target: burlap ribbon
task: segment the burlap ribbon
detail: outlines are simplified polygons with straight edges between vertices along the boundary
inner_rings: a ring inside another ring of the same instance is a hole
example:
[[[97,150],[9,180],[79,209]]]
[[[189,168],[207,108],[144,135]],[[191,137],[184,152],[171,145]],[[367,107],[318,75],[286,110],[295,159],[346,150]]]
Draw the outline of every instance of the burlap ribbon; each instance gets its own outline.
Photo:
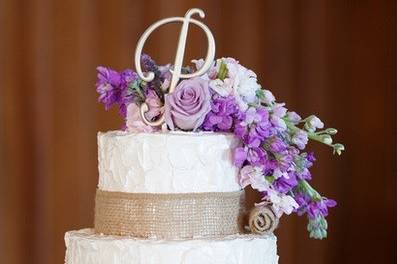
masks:
[[[95,229],[97,233],[113,235],[127,235],[145,238],[154,237],[160,239],[174,239],[198,237],[215,237],[239,233],[242,230],[240,221],[242,216],[241,206],[244,196],[243,191],[234,192],[204,193],[155,194],[145,193],[132,193],[112,192],[97,190],[96,198],[95,217]]]

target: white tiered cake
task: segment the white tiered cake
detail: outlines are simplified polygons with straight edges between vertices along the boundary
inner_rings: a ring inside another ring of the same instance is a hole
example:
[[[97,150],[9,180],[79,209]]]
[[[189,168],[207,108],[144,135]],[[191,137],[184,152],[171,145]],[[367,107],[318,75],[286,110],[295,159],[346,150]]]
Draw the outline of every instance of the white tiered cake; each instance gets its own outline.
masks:
[[[137,195],[148,194],[158,195],[163,194],[175,195],[194,194],[200,195],[236,193],[240,192],[241,188],[237,181],[238,169],[232,164],[232,149],[239,143],[232,134],[210,133],[131,133],[119,131],[98,134],[99,154],[99,178],[98,191],[113,194]],[[106,230],[107,236],[99,232],[105,227],[96,220],[96,229],[85,229],[66,233],[65,239],[67,248],[65,264],[136,264],[140,263],[167,264],[175,264],[179,263],[190,264],[196,263],[205,264],[215,263],[220,264],[247,263],[274,264],[278,262],[275,235],[263,236],[225,232],[224,235],[196,236],[185,235],[185,237],[168,239],[166,233],[157,235],[151,231],[149,238],[141,233],[138,225],[137,229],[125,229],[125,225],[134,224],[126,222],[118,223]],[[99,202],[97,192],[96,218],[103,217],[102,212],[98,212]],[[163,219],[162,224],[167,224],[168,220],[176,222],[175,218]],[[179,222],[177,228],[182,228],[185,222]],[[127,209],[127,215],[131,207],[131,203]],[[189,220],[186,224],[195,224]],[[154,209],[152,213],[159,213]]]

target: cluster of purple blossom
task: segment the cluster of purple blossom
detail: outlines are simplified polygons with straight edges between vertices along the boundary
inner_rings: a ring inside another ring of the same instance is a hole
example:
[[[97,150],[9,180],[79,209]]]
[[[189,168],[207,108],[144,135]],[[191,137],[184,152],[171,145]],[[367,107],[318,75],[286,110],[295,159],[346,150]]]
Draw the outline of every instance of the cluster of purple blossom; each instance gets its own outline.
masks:
[[[155,79],[149,83],[140,80],[137,74],[129,70],[118,73],[110,69],[98,67],[98,77],[97,90],[100,95],[98,100],[105,104],[106,109],[118,104],[122,116],[126,119],[126,130],[134,132],[150,132],[160,130],[159,128],[147,126],[141,119],[139,112],[139,105],[144,102],[150,107],[145,117],[155,121],[161,114],[165,114],[167,127],[172,130],[225,132],[232,133],[241,140],[241,145],[234,150],[234,164],[240,168],[239,181],[242,188],[249,186],[261,193],[262,200],[257,206],[269,205],[278,216],[295,212],[301,215],[306,214],[309,222],[307,227],[311,237],[321,239],[327,236],[327,223],[325,218],[328,214],[328,208],[335,206],[336,202],[322,196],[307,183],[312,178],[309,169],[315,160],[313,153],[303,152],[309,139],[321,142],[333,148],[335,153],[340,154],[344,149],[344,145],[332,143],[332,136],[338,132],[334,128],[323,129],[324,125],[319,118],[313,115],[303,119],[297,113],[288,111],[283,103],[277,103],[271,92],[260,87],[254,72],[244,67],[232,58],[224,58],[214,61],[209,71],[201,77],[180,81],[173,94],[165,94],[171,80],[170,65],[158,66],[149,56],[144,55],[141,62],[144,69],[155,73]],[[193,61],[197,69],[202,66],[203,60]],[[186,72],[191,68],[185,68]]]

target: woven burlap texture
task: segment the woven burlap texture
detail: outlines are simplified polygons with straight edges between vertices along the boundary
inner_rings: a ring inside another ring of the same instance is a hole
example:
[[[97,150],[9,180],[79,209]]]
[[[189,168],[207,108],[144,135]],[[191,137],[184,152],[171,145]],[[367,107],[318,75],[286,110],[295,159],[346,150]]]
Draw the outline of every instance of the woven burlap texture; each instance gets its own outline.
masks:
[[[252,233],[263,235],[267,234],[271,234],[277,227],[279,223],[279,219],[271,208],[270,205],[265,205],[267,206],[263,206],[257,207],[251,210],[249,217],[249,226]]]
[[[241,224],[242,210],[241,210],[244,197],[244,191],[232,192],[200,193],[184,193],[172,194],[150,193],[133,193],[113,192],[103,191],[98,189],[96,195],[95,218],[95,232],[110,235],[124,235],[145,238],[170,239],[180,239],[198,237],[216,237],[239,233],[242,229]]]

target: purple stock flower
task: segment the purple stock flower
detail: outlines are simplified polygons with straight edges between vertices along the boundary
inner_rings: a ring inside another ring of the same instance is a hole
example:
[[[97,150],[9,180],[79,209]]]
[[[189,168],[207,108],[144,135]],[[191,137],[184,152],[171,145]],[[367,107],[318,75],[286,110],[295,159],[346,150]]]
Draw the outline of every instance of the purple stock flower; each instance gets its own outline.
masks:
[[[306,168],[303,168],[303,170],[298,172],[296,172],[296,176],[300,179],[307,180],[311,180],[311,175],[310,171]]]
[[[128,85],[133,81],[137,80],[138,78],[138,76],[136,72],[134,72],[130,69],[126,69],[120,73],[120,86],[121,86],[123,90],[128,88]]]
[[[272,137],[267,139],[265,143],[266,143],[267,150],[268,150],[274,153],[278,153],[286,151],[287,147],[287,145],[283,140],[276,136],[272,136]]]
[[[276,168],[278,168],[278,164],[276,160],[274,159],[270,159],[266,160],[266,161],[264,165],[265,175],[271,175]]]
[[[247,159],[250,163],[251,165],[258,166],[263,165],[264,163],[267,159],[267,155],[265,151],[262,148],[258,147],[254,147],[249,149],[247,155]]]
[[[222,97],[215,95],[211,103],[211,111],[207,115],[203,124],[203,129],[209,131],[229,131],[232,127],[235,115],[239,110],[234,98],[233,96],[226,97]]]
[[[155,74],[158,73],[158,67],[154,60],[147,54],[142,54],[141,57],[141,62],[142,66],[145,71],[149,71],[155,73]]]
[[[111,69],[103,67],[97,67],[98,75],[98,79],[96,84],[99,95],[98,101],[103,103],[105,105],[105,109],[107,110],[116,104],[119,105],[120,109],[119,112],[121,116],[126,117],[127,107],[129,104],[133,102],[134,96],[133,91],[130,91],[128,85],[133,81],[139,79],[136,73],[129,69],[122,71],[124,72],[119,73]]]
[[[312,166],[313,163],[316,159],[314,155],[314,152],[309,152],[306,157],[307,161],[310,162],[310,163],[312,165],[308,166],[308,168]]]
[[[261,138],[258,133],[254,130],[250,130],[246,136],[245,137],[245,143],[250,147],[259,147],[261,143]]]
[[[250,165],[257,166],[262,166],[266,164],[267,158],[267,154],[262,148],[258,147],[249,148],[247,147],[240,147],[235,149],[234,154],[234,164],[238,167],[242,167],[246,160]]]
[[[278,153],[275,154],[275,158],[277,162],[278,167],[283,171],[286,171],[293,166],[294,157],[286,150],[287,151],[285,151]]]
[[[234,133],[238,138],[243,139],[244,137],[248,132],[248,127],[243,123],[239,117],[239,121],[235,124]]]
[[[309,195],[306,194],[301,192],[297,192],[296,194],[295,192],[294,198],[300,207],[297,210],[297,214],[300,215],[307,213],[308,218],[313,220],[314,219],[321,217],[326,217],[328,214],[328,208],[331,208],[336,206],[338,204],[334,200],[323,197],[322,196],[320,200],[312,200]]]
[[[313,201],[309,203],[307,209],[307,213],[309,218],[314,219],[320,216],[321,216],[325,217],[328,216],[328,208],[334,207],[337,205],[336,201],[335,201],[331,199],[323,198],[319,201]]]
[[[306,194],[301,192],[296,192],[298,193],[294,193],[294,198],[297,203],[298,203],[299,207],[296,211],[299,216],[301,216],[306,213],[307,207],[308,205],[311,201],[310,197]]]
[[[256,123],[255,129],[258,134],[263,138],[267,138],[273,135],[272,126],[269,120],[269,115],[268,111],[264,108],[258,108],[257,110],[257,114],[260,118],[259,122]]]
[[[102,67],[97,67],[98,74],[97,77],[96,90],[99,94],[98,101],[104,104],[106,110],[110,109],[112,105],[119,103],[121,96],[120,86],[121,80],[120,74],[117,72],[108,68]]]
[[[283,176],[275,180],[273,184],[274,188],[278,191],[282,193],[286,193],[294,188],[298,183],[297,179],[294,173],[293,172],[289,172],[287,177]]]
[[[235,134],[240,138],[241,138],[244,143],[250,146],[258,147],[261,142],[266,138],[272,135],[272,129],[271,125],[269,121],[269,116],[268,112],[265,108],[261,108],[255,109],[254,107],[250,107],[245,113],[239,113],[238,120],[235,127]]]
[[[243,147],[239,147],[234,150],[234,163],[237,167],[241,168],[246,160],[247,158],[247,152],[245,148]]]

